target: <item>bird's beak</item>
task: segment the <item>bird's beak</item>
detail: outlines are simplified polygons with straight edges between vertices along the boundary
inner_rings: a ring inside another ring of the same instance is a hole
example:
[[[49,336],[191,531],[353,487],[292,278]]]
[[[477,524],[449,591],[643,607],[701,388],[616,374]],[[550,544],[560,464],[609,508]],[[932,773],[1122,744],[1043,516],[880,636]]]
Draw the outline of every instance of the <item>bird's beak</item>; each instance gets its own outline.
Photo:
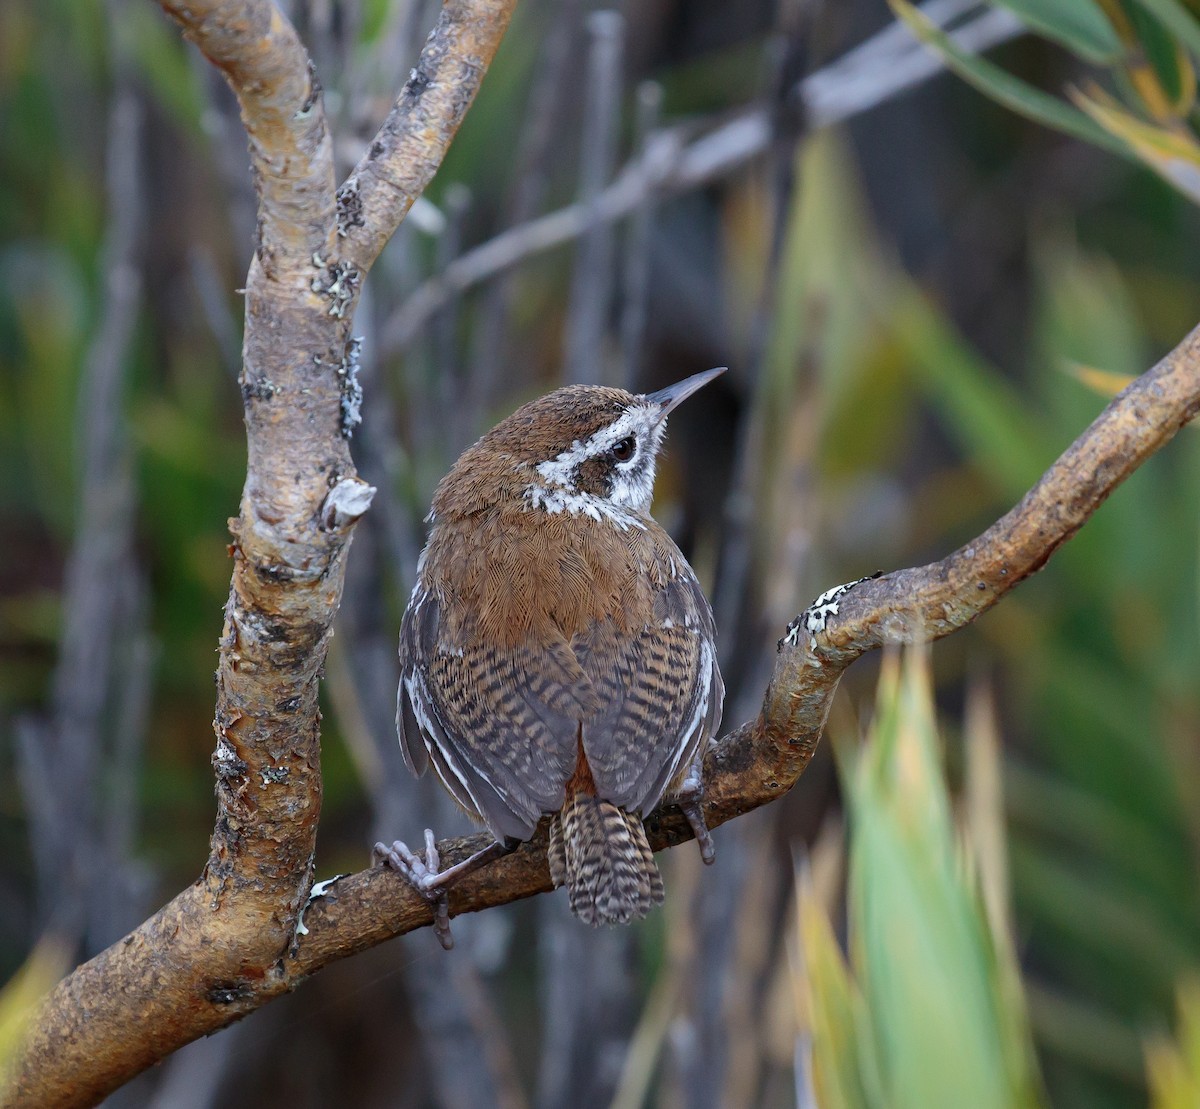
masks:
[[[726,371],[727,367],[719,367],[697,374],[664,389],[645,395],[646,401],[660,406],[657,423],[661,421],[684,400],[705,385]]]

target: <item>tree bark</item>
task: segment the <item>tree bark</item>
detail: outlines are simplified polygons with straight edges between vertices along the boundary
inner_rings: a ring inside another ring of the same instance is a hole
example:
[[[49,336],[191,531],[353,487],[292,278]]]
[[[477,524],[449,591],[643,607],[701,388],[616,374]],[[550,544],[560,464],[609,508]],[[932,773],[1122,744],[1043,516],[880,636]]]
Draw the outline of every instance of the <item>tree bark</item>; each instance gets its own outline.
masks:
[[[233,574],[220,643],[215,719],[217,818],[202,877],[126,938],[74,972],[54,992],[34,1025],[16,1069],[9,1104],[45,1106],[89,1105],[181,1045],[230,1022],[275,979],[309,890],[321,795],[318,682],[342,589],[348,540],[373,491],[356,476],[347,443],[356,418],[349,330],[362,279],[411,204],[432,178],[482,80],[511,15],[516,0],[448,0],[408,84],[357,169],[359,207],[339,205],[330,137],[316,72],[292,26],[269,0],[163,0],[163,7],[226,78],[238,97],[249,140],[258,211],[256,247],[246,284],[246,316],[241,377],[248,448],[247,476],[238,517],[231,521]]]

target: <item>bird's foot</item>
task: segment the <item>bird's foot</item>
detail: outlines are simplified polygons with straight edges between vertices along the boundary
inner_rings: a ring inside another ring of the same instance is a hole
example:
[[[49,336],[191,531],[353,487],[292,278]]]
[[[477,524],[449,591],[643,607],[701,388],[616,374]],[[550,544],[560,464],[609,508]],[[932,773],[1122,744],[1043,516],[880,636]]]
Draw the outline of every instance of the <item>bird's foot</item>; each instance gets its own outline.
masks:
[[[711,865],[715,859],[715,846],[706,822],[703,810],[703,786],[701,774],[701,760],[697,759],[692,765],[673,800],[678,806],[690,825],[705,865]]]
[[[389,866],[402,875],[418,893],[434,907],[434,931],[444,950],[452,950],[454,943],[450,928],[448,894],[448,883],[442,879],[449,873],[440,871],[440,860],[432,830],[425,829],[425,852],[423,858],[409,849],[404,842],[396,840],[390,846],[376,842],[372,853],[373,860]]]

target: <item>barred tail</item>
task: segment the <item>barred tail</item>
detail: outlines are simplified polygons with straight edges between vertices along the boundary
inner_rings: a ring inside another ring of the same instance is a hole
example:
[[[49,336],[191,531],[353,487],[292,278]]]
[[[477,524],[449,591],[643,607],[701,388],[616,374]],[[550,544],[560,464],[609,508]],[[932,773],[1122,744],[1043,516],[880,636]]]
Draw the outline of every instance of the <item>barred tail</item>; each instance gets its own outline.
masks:
[[[578,792],[569,795],[560,814],[551,822],[549,852],[551,876],[555,886],[567,885],[571,911],[585,922],[597,926],[603,924],[622,924],[643,917],[664,898],[663,883],[640,818],[590,794]]]

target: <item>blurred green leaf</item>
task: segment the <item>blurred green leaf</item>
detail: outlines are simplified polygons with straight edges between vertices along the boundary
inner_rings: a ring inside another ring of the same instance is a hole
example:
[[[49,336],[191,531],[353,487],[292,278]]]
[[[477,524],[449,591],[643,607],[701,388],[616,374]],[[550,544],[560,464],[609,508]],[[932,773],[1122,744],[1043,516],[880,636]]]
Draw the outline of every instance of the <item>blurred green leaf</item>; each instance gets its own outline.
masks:
[[[1141,7],[1153,13],[1167,30],[1178,39],[1181,44],[1196,57],[1200,59],[1200,24],[1195,15],[1177,0],[1137,0]]]
[[[1190,65],[1185,52],[1170,29],[1158,18],[1154,0],[1149,3],[1136,0],[1126,4],[1138,41],[1139,51],[1149,64],[1157,77],[1161,90],[1169,102],[1177,102],[1185,93],[1190,80]],[[1176,8],[1174,23],[1186,28],[1187,14]],[[1171,0],[1159,4],[1164,10],[1173,6]],[[1194,25],[1188,32],[1194,33]],[[1154,112],[1156,119],[1160,113]]]
[[[1081,57],[1096,63],[1109,64],[1118,59],[1123,50],[1120,40],[1101,10],[1090,0],[996,0],[997,5],[1009,9],[1033,30],[1060,43]]]
[[[1195,203],[1200,203],[1200,143],[1188,133],[1145,122],[1123,108],[1111,97],[1095,86],[1090,86],[1087,91],[1072,90],[1072,100],[1108,132],[1117,137],[1144,163]]]
[[[905,0],[889,0],[890,6],[920,40],[933,49],[950,69],[995,101],[1028,118],[1124,157],[1130,157],[1130,152],[1125,144],[1080,112],[1053,96],[1039,90],[983,58],[964,51],[917,8]]]
[[[1150,1080],[1152,1109],[1193,1109],[1200,1104],[1200,982],[1193,978],[1185,981],[1179,989],[1177,1038],[1173,1042],[1164,1038],[1153,1041],[1147,1048],[1147,1068]]]
[[[965,455],[991,478],[1009,499],[1015,500],[1027,491],[1053,456],[1054,448],[1035,408],[1000,373],[985,363],[953,331],[940,312],[921,294],[910,286],[894,298],[888,325],[906,355],[912,372],[941,411],[949,433],[959,442]]]
[[[810,898],[802,913],[818,1090],[830,1093],[830,1104],[898,1109],[934,1106],[1008,1107],[1040,1104],[1041,1100],[1010,942],[993,934],[974,882],[975,864],[965,866],[939,762],[927,663],[915,651],[901,664],[896,655],[885,660],[874,723],[861,751],[843,757],[850,811],[851,840],[848,903],[852,961],[862,1003],[848,978],[828,927]]]
[[[852,1109],[869,1104],[863,1080],[863,1061],[858,1050],[859,1033],[865,1022],[862,998],[851,979],[828,918],[809,888],[801,885],[799,892],[799,917],[804,976],[802,992],[806,997],[813,1054],[813,1079],[819,1103],[824,1109]]]

